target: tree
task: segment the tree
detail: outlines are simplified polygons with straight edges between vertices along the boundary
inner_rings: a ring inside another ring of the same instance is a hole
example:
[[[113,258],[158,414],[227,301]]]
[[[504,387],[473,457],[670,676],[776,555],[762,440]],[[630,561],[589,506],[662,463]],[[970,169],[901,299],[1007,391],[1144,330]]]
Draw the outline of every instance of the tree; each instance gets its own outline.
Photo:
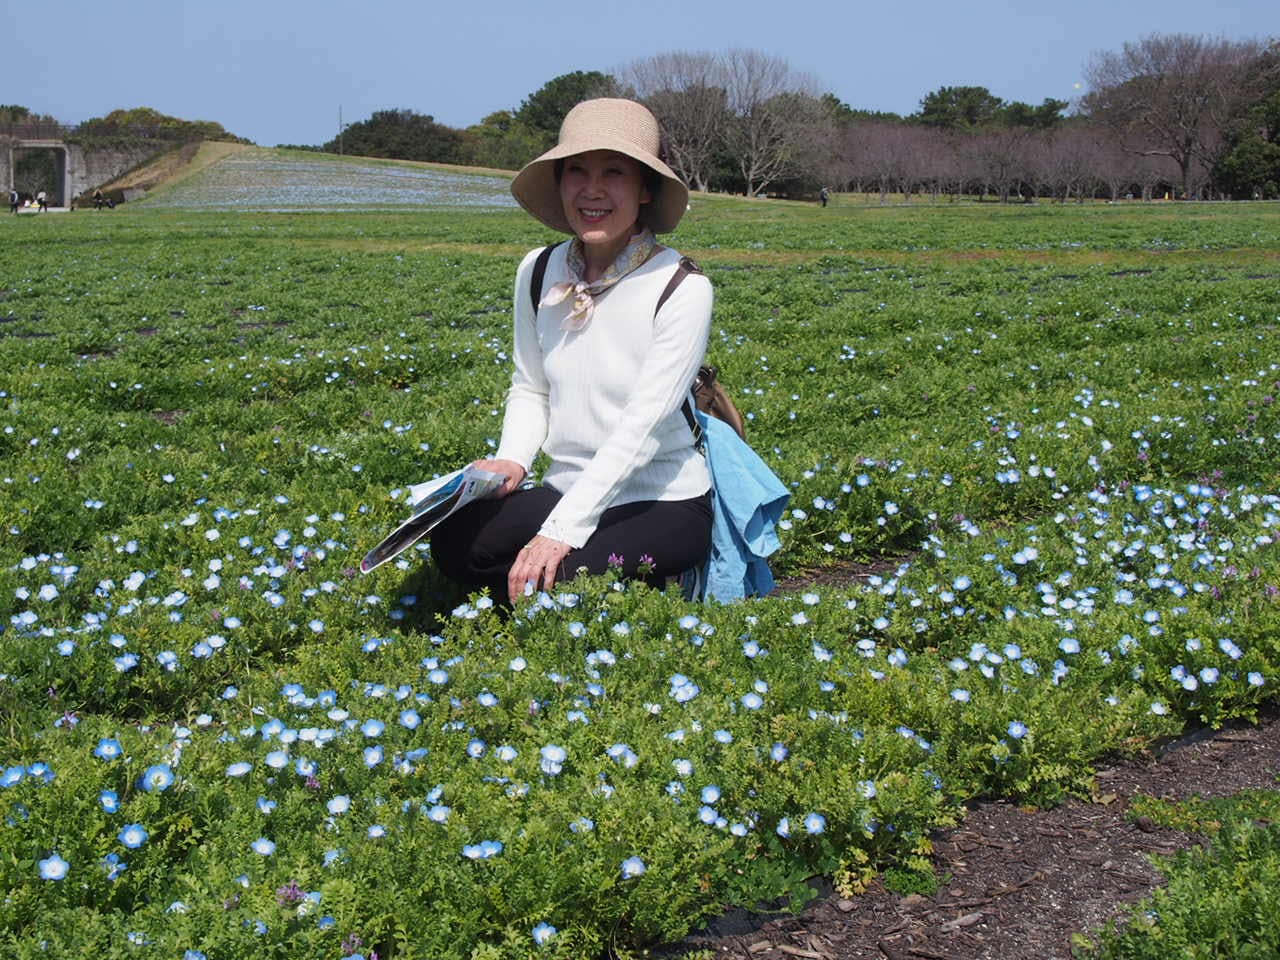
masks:
[[[715,152],[723,139],[729,113],[723,66],[714,55],[706,53],[673,52],[635,61],[621,71],[622,77],[659,120],[666,137],[667,161],[680,176],[695,189],[705,191],[709,186]]]
[[[726,126],[726,145],[736,159],[748,196],[755,196],[774,181],[798,173],[806,159],[812,159],[812,146],[825,138],[832,121],[821,100],[813,92],[813,83],[808,77],[795,71],[782,59],[753,50],[732,50],[724,59],[730,118]]]
[[[468,164],[505,169],[517,169],[542,151],[543,135],[516,119],[512,112],[504,110],[488,114],[480,123],[467,128],[464,151]]]
[[[463,162],[463,136],[460,131],[435,122],[433,117],[405,109],[388,109],[374,112],[370,119],[351,124],[342,135],[342,151],[346,153],[363,156],[449,163]],[[323,146],[326,152],[338,153],[339,141],[335,138]]]
[[[86,120],[77,127],[76,135],[86,137],[121,137],[180,141],[199,140],[210,140],[249,143],[247,139],[234,136],[217,123],[210,121],[190,121],[167,115],[148,107],[140,107],[127,110],[120,109],[111,112],[104,117]]]
[[[1069,105],[1067,101],[1046,98],[1038,107],[1019,101],[1014,101],[1004,104],[996,111],[995,120],[1007,126],[1019,126],[1040,129],[1051,129],[1059,125],[1063,120],[1062,113]]]
[[[1257,99],[1255,64],[1263,50],[1256,40],[1237,41],[1181,34],[1165,35],[1152,34],[1134,43],[1126,43],[1120,52],[1095,52],[1085,70],[1091,89],[1081,104],[1086,114],[1117,129],[1126,148],[1145,155],[1166,157],[1177,163],[1185,196],[1190,196],[1198,167],[1212,166],[1219,158],[1223,143],[1223,131],[1231,118],[1242,113],[1242,106]]]
[[[1276,41],[1258,60],[1256,67],[1261,79],[1257,82],[1264,92],[1262,97],[1228,125],[1226,149],[1214,170],[1214,176],[1224,191],[1235,199],[1271,199],[1280,197],[1280,41]]]
[[[555,77],[525,99],[514,113],[514,119],[537,133],[542,141],[541,150],[548,149],[555,144],[563,118],[575,104],[587,99],[620,95],[620,87],[612,76],[596,71],[576,71]]]
[[[977,86],[960,87],[943,87],[926,95],[921,101],[916,119],[927,125],[951,129],[980,127],[993,123],[1004,102],[985,87]]]

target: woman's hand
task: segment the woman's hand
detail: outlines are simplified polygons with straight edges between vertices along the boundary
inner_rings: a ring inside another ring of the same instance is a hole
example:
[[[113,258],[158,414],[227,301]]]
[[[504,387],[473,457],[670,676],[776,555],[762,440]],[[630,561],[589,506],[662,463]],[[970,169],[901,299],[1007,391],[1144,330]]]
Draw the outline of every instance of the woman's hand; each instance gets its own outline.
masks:
[[[514,461],[497,459],[475,460],[470,466],[502,475],[504,479],[503,485],[489,496],[493,499],[500,499],[509,495],[522,483],[526,475],[524,467]]]
[[[553,588],[562,562],[572,549],[570,545],[538,534],[520,550],[510,570],[508,582],[509,598],[514,605],[525,593],[526,585],[532,584],[532,589],[549,590]]]

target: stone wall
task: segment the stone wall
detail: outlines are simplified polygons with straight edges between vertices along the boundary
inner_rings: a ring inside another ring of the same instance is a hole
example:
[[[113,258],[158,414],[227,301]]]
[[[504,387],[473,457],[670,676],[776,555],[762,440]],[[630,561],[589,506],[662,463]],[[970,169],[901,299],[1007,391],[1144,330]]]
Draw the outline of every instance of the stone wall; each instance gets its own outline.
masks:
[[[51,184],[49,188],[55,204],[66,205],[72,199],[82,196],[160,154],[178,146],[171,141],[155,141],[141,140],[124,144],[116,143],[109,146],[86,145],[74,142],[41,141],[33,143],[6,137],[0,139],[0,187],[6,195],[12,182],[14,151],[18,149],[48,149],[65,158],[66,175],[63,183]]]

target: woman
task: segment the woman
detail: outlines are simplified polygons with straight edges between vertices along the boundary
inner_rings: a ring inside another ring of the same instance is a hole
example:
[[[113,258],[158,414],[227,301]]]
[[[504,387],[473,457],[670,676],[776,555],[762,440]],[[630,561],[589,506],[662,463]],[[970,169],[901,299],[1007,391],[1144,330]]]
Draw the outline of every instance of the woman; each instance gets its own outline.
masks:
[[[661,158],[659,123],[642,104],[620,99],[596,99],[577,104],[564,119],[556,146],[524,167],[511,184],[514,197],[539,221],[574,238],[552,249],[539,290],[530,294],[540,250],[530,251],[517,270],[514,300],[514,369],[497,457],[475,464],[505,477],[496,497],[471,504],[432,531],[432,553],[444,574],[469,586],[488,586],[495,597],[515,599],[534,589],[547,589],[583,570],[602,574],[610,565],[655,584],[707,560],[712,526],[709,474],[682,408],[705,352],[712,308],[711,284],[699,273],[690,273],[658,307],[658,302],[682,262],[678,252],[658,245],[653,236],[674,229],[688,205],[688,190]],[[520,489],[540,449],[549,459],[542,486]]]

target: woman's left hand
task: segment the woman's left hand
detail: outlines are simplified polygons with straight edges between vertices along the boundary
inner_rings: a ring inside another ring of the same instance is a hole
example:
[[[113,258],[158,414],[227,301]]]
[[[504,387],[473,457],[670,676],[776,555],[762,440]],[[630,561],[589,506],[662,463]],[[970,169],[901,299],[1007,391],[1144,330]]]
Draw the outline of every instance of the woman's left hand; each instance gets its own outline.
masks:
[[[525,593],[527,583],[532,585],[532,589],[549,590],[553,588],[562,562],[572,549],[570,545],[538,534],[520,550],[510,570],[508,581],[509,598],[514,605]]]

